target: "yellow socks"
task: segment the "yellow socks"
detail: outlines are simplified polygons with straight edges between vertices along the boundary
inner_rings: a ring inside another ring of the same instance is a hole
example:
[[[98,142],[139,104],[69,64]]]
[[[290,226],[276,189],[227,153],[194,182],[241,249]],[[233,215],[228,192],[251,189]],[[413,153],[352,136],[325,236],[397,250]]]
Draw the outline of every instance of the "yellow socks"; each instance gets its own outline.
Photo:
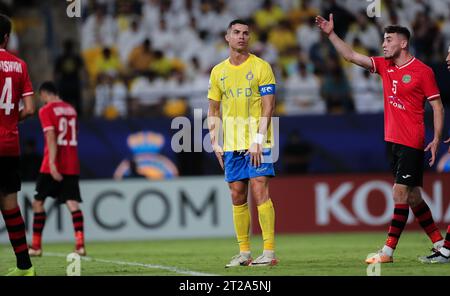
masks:
[[[247,203],[237,206],[233,205],[233,220],[236,234],[240,250],[240,252],[246,252],[250,251],[249,230],[250,232],[250,213],[249,208]]]
[[[264,245],[264,250],[269,250],[273,251],[275,246],[274,237],[275,215],[274,208],[271,199],[268,199],[267,201],[257,207],[259,219],[260,227],[261,227]]]
[[[250,211],[247,203],[237,206],[233,205],[233,220],[236,234],[240,250],[240,252],[246,252],[250,251],[250,242],[249,238],[250,224]],[[273,251],[275,246],[274,234],[275,218],[275,211],[271,199],[268,199],[267,201],[257,207],[260,226],[261,227],[264,245],[264,250]]]

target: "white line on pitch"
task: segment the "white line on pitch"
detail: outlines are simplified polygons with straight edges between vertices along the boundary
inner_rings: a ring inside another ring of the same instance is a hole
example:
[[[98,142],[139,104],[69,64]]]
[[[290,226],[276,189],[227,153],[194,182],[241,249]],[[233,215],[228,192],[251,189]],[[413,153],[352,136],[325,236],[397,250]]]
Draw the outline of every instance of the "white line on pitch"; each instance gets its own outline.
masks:
[[[146,268],[151,269],[158,269],[165,270],[173,272],[180,274],[184,274],[194,276],[218,276],[215,274],[211,274],[193,271],[182,269],[176,267],[159,265],[151,264],[147,264],[135,262],[119,261],[101,259],[89,257],[81,257],[82,260],[88,261],[92,261],[105,263],[121,265],[134,266]],[[42,255],[46,256],[57,257],[62,257],[66,258],[68,254],[50,252],[46,252]]]

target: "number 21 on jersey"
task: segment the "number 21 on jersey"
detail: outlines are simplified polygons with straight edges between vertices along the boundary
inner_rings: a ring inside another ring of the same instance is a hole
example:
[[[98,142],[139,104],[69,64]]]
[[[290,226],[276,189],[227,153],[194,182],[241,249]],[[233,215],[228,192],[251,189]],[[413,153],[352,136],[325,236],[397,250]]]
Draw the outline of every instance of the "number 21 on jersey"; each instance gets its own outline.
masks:
[[[61,117],[59,120],[58,129],[59,133],[57,139],[57,145],[62,146],[77,146],[76,131],[76,118],[73,118],[69,120],[65,117]],[[68,133],[69,127],[70,129],[70,140],[67,139]]]

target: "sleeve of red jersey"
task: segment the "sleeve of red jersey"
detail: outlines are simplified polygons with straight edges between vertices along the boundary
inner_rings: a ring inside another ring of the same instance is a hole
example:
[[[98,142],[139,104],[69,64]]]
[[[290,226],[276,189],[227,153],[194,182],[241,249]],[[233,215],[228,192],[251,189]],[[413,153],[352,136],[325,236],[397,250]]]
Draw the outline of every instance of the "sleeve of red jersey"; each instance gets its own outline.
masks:
[[[24,70],[22,76],[23,74],[22,97],[24,97],[29,96],[34,94],[31,81],[29,76],[27,66],[25,62],[23,62],[22,65]]]
[[[438,87],[436,81],[434,73],[431,68],[426,68],[425,75],[423,76],[427,78],[421,80],[422,84],[422,89],[427,100],[431,101],[439,98],[440,96],[440,92]]]
[[[51,110],[46,108],[41,108],[39,112],[39,117],[43,131],[44,131],[44,133],[49,130],[54,130],[55,128],[55,126],[52,121],[50,113],[47,111]]]
[[[372,61],[372,69],[369,71],[372,73],[376,73],[380,74],[385,68],[385,58],[383,57],[370,57]]]

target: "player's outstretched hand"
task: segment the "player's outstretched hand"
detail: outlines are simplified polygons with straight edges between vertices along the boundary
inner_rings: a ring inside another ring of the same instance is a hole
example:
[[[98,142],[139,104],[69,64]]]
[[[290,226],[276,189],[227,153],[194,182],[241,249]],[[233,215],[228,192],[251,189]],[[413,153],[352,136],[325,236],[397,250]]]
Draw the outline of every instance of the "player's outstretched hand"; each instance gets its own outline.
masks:
[[[59,182],[63,180],[63,176],[61,175],[57,169],[55,164],[50,164],[50,173],[53,179]]]
[[[320,15],[315,17],[317,18],[315,20],[317,26],[325,33],[328,35],[329,35],[333,32],[334,28],[334,25],[333,14],[330,14],[329,17],[329,21],[328,21]]]
[[[224,153],[222,147],[219,145],[213,145],[213,149],[217,158],[222,169],[223,171],[224,169],[224,164],[223,155]]]
[[[436,154],[439,146],[439,141],[434,140],[428,144],[424,151],[430,151],[431,153],[431,157],[429,161],[429,165],[430,167],[434,165],[435,161]]]

